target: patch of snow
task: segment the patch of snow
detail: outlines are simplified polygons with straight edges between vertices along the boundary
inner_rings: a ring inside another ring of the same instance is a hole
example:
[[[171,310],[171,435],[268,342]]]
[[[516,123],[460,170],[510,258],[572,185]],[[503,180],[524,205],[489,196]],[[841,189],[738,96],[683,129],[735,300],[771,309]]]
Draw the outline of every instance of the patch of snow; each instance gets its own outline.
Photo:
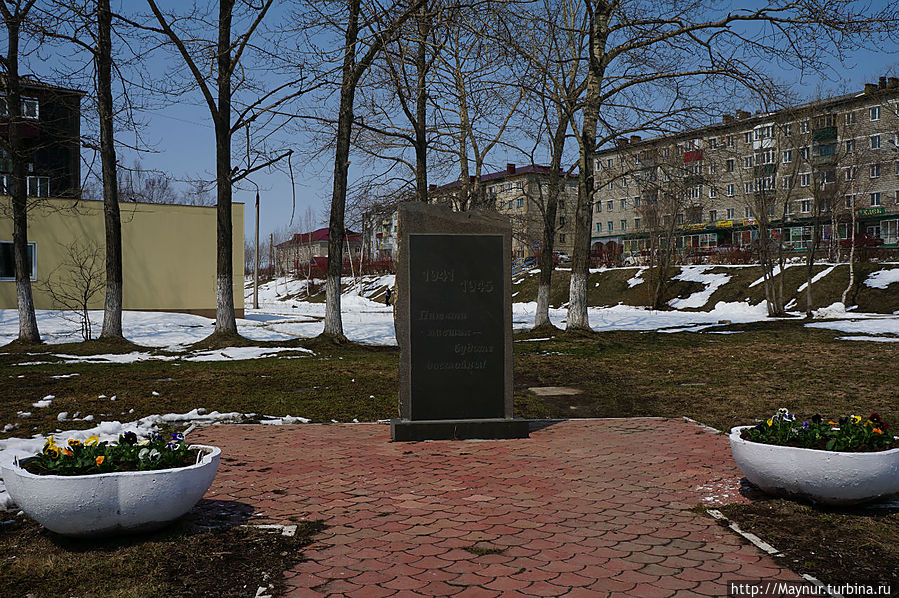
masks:
[[[753,282],[749,286],[750,289],[764,282],[764,275]],[[772,277],[775,277],[780,274],[780,265],[775,265],[772,270]],[[791,263],[787,263],[784,269],[789,268],[797,264]]]
[[[899,282],[899,268],[895,268],[893,269],[885,269],[874,272],[869,275],[863,284],[871,288],[885,289],[891,284]]]
[[[62,379],[75,377],[81,375],[77,373],[70,373],[72,374],[59,375],[55,375],[51,376],[51,378],[58,379]]]
[[[645,281],[642,277],[644,271],[648,268],[640,267],[633,277],[627,280],[628,287],[632,288],[636,286],[645,282]]]
[[[835,269],[836,265],[831,265],[812,277],[811,281],[812,285],[830,273]],[[808,286],[808,282],[804,282],[803,284],[798,287],[797,292],[801,292],[805,290]]]
[[[47,395],[42,399],[32,404],[33,407],[37,408],[41,408],[48,407],[52,402],[55,397],[54,395]]]
[[[287,425],[301,423],[308,423],[312,420],[306,418],[287,415],[283,417],[263,416],[259,423],[267,425]]]
[[[30,412],[22,411],[18,411],[17,413],[17,417],[25,419],[31,417],[32,413]]]
[[[822,322],[815,322],[806,324],[807,327],[814,328],[828,329],[851,334],[872,335],[881,335],[885,334],[899,336],[899,318],[887,316],[888,317],[872,317],[861,319],[842,320]]]
[[[714,266],[683,266],[680,273],[672,278],[675,280],[679,280],[691,282],[697,282],[706,285],[705,289],[694,293],[684,299],[676,298],[668,302],[669,305],[677,309],[690,308],[699,308],[706,305],[714,292],[719,288],[728,282],[731,278],[731,274],[715,274],[706,272]]]
[[[841,337],[837,337],[837,340],[858,341],[866,341],[888,343],[895,342],[899,342],[899,337],[870,336],[845,336]]]

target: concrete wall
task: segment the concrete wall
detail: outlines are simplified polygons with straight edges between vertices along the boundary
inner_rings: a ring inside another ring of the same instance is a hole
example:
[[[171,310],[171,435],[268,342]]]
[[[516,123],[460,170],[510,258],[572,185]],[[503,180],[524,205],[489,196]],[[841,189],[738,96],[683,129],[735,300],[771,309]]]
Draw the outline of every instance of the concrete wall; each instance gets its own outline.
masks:
[[[189,312],[214,317],[216,305],[215,283],[216,261],[216,209],[212,207],[121,203],[123,249],[124,309],[133,310]],[[54,272],[67,258],[67,246],[76,241],[93,240],[104,251],[103,202],[81,201],[74,208],[71,200],[48,199],[29,212],[28,241],[36,244],[37,267],[36,280],[32,282],[36,309],[56,309],[43,287]],[[242,316],[244,305],[243,281],[244,243],[244,204],[234,203],[232,209],[233,227],[234,308]],[[12,224],[9,200],[3,197],[0,212],[0,241],[12,242]],[[15,282],[3,280],[0,284],[0,308],[16,308]],[[92,307],[102,310],[105,292],[101,290],[95,297]],[[101,255],[99,268],[105,272],[105,258]]]

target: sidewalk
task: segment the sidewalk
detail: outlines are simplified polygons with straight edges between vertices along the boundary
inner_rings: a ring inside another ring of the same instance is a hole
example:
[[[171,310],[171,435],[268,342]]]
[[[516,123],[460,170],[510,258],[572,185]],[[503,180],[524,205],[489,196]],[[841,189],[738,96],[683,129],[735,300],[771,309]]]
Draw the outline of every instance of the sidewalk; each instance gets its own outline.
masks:
[[[555,423],[533,433],[528,440],[406,443],[390,443],[388,426],[376,424],[273,426],[211,426],[191,432],[190,441],[219,445],[225,458],[207,499],[237,501],[252,507],[256,522],[289,524],[298,519],[322,519],[329,528],[305,551],[306,561],[287,573],[291,596],[345,595],[374,597],[455,596],[637,596],[644,598],[671,596],[725,596],[730,579],[801,581],[797,576],[709,517],[689,510],[697,506],[746,501],[739,493],[740,474],[730,456],[727,439],[683,420],[647,418],[614,420],[573,420]]]

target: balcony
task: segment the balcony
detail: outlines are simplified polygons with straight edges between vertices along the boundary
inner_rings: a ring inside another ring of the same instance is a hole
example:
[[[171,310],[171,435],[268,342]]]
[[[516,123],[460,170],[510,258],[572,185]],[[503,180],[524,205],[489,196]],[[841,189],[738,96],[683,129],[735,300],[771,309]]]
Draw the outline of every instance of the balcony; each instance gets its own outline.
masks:
[[[812,130],[812,136],[814,141],[817,142],[825,141],[829,140],[833,140],[837,138],[837,126],[831,126],[829,127],[825,127]]]

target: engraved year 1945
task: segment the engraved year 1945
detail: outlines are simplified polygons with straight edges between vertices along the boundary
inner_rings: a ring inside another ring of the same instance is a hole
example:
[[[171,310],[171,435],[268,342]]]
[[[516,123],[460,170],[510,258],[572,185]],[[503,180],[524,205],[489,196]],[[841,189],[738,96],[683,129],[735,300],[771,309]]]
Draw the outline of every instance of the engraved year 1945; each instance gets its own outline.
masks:
[[[460,282],[463,293],[477,293],[488,294],[493,293],[495,288],[493,280],[473,280],[467,279]]]

